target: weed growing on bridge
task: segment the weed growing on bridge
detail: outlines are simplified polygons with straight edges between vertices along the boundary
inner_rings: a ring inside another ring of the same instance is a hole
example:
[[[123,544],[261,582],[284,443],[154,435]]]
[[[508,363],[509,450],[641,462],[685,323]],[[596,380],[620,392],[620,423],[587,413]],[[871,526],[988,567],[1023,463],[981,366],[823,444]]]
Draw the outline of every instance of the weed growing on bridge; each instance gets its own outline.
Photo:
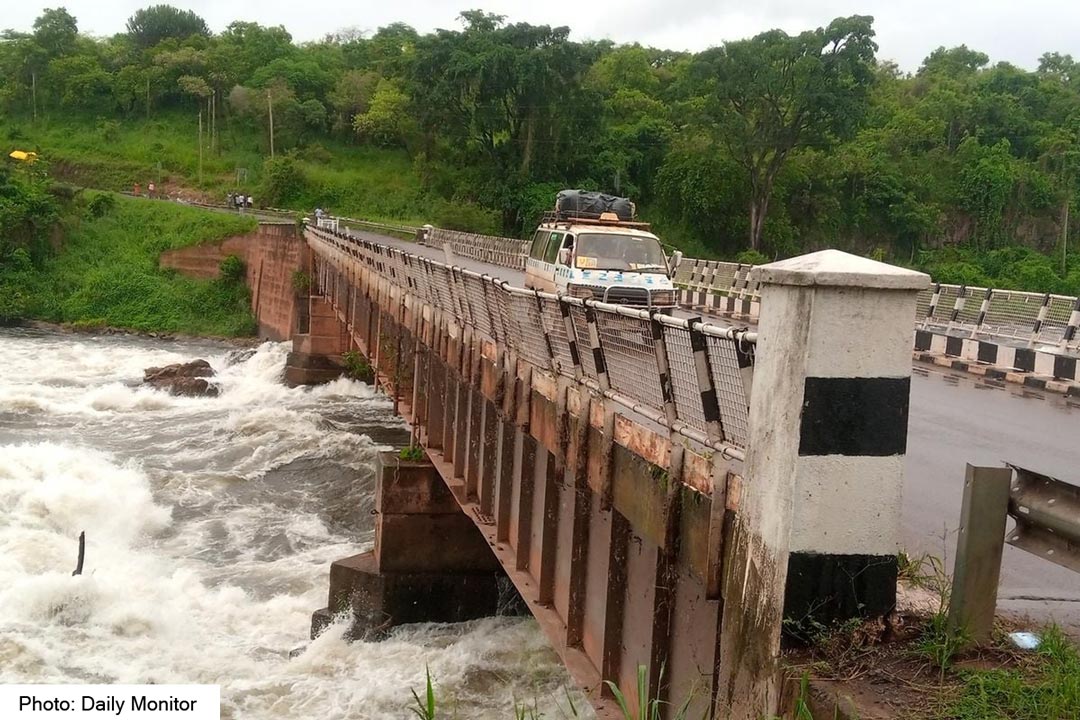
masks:
[[[359,351],[351,350],[342,354],[342,360],[346,375],[352,379],[368,383],[372,383],[374,379],[374,372],[372,367],[366,358]]]
[[[292,273],[291,282],[294,291],[301,295],[306,295],[309,291],[311,287],[311,278],[309,274],[302,270],[297,270]]]
[[[423,448],[417,445],[411,445],[400,450],[399,454],[399,458],[404,461],[411,462],[423,462],[426,458],[426,454]]]

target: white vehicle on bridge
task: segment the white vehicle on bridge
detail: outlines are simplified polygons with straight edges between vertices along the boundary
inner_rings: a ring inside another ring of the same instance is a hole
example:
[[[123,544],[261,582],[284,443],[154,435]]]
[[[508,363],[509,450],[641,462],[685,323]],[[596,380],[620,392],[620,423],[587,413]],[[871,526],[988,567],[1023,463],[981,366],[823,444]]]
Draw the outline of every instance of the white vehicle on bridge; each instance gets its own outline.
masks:
[[[546,215],[534,235],[526,265],[525,286],[538,290],[611,303],[670,310],[676,305],[676,291],[671,279],[682,254],[677,252],[667,259],[656,235],[648,231],[649,224],[633,221],[633,204],[622,198],[578,191],[561,191],[559,195],[555,211]]]

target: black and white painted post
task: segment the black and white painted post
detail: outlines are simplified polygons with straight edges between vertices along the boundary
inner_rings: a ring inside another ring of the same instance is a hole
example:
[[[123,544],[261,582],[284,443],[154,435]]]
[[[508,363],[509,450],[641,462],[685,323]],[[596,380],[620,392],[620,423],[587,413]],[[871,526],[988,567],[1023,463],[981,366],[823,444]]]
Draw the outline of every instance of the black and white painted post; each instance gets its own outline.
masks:
[[[762,680],[775,672],[780,643],[781,618],[827,620],[890,612],[895,602],[911,370],[911,330],[918,292],[930,284],[926,275],[833,250],[828,250],[758,267],[761,306],[743,495],[732,539],[731,570],[725,592],[719,696],[732,704],[732,718],[771,716],[777,711],[780,684]]]

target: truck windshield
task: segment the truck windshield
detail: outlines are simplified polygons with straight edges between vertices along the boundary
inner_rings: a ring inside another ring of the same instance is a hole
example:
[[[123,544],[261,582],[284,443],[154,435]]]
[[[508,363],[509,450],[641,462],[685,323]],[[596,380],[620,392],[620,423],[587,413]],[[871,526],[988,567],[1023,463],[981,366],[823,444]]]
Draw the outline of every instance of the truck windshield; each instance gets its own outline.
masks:
[[[582,233],[577,236],[575,264],[577,268],[584,269],[635,271],[655,271],[666,272],[667,268],[664,254],[656,238],[600,233]]]

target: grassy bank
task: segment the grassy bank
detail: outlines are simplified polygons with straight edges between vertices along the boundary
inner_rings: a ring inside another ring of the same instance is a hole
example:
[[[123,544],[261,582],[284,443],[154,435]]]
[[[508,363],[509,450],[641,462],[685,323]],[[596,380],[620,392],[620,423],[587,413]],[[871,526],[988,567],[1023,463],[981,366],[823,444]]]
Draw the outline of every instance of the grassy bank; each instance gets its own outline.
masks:
[[[143,188],[152,180],[164,191],[223,202],[227,193],[238,189],[254,196],[259,203],[275,200],[284,207],[308,211],[320,205],[337,214],[380,220],[410,221],[417,224],[430,221],[431,206],[422,197],[419,178],[406,151],[350,145],[325,137],[324,142],[285,155],[296,169],[295,183],[279,199],[266,195],[272,184],[267,176],[265,138],[240,123],[220,128],[217,148],[204,147],[201,178],[199,171],[198,127],[196,117],[164,112],[150,119],[99,120],[86,117],[43,118],[35,123],[26,118],[0,118],[0,135],[4,146],[36,151],[49,163],[52,177],[86,187],[129,191],[137,181]]]
[[[22,316],[51,322],[118,327],[151,332],[173,332],[197,335],[238,336],[253,334],[255,326],[249,307],[249,292],[241,280],[195,280],[158,267],[158,256],[166,250],[215,241],[254,230],[255,222],[247,218],[213,213],[171,203],[138,201],[122,198],[97,203],[100,217],[94,215],[95,202],[92,195],[89,202],[82,202],[65,218],[60,247],[36,267],[28,263],[10,263],[0,269],[0,288],[9,298],[18,296]]]

